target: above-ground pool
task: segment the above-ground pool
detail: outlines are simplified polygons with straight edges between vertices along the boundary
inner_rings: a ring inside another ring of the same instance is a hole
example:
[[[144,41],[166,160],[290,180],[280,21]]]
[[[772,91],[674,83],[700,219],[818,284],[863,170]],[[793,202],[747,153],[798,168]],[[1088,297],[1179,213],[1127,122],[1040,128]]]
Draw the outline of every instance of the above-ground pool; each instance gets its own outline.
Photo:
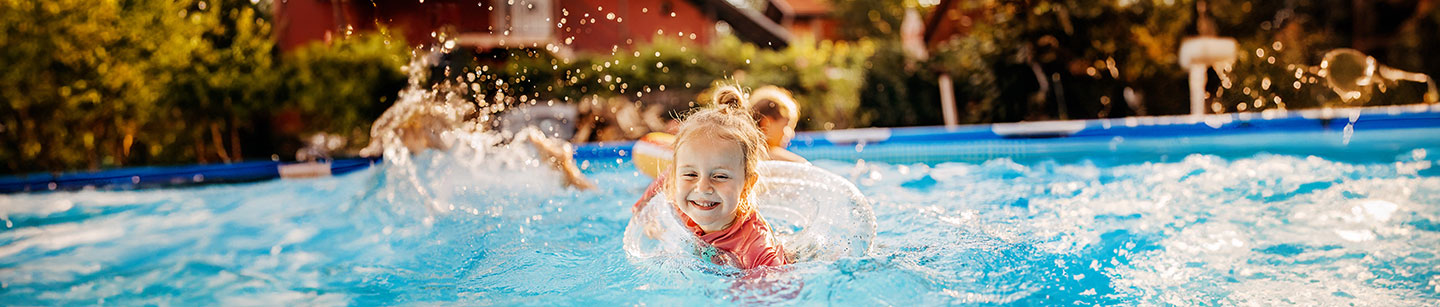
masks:
[[[559,187],[559,175],[530,158],[524,147],[461,149],[386,160],[370,168],[335,177],[139,190],[97,188],[0,196],[0,301],[7,305],[423,305],[734,304],[761,303],[897,305],[985,304],[1330,305],[1433,305],[1440,297],[1440,173],[1432,166],[1440,157],[1440,118],[1435,111],[1398,112],[1380,110],[1362,115],[1324,114],[1212,118],[1188,123],[1182,118],[1153,118],[1035,124],[855,131],[801,134],[793,149],[822,168],[854,182],[872,204],[877,225],[873,246],[864,256],[796,263],[757,276],[700,262],[633,259],[621,248],[631,206],[650,180],[630,166],[622,145],[581,147],[586,174],[602,188],[584,193]]]

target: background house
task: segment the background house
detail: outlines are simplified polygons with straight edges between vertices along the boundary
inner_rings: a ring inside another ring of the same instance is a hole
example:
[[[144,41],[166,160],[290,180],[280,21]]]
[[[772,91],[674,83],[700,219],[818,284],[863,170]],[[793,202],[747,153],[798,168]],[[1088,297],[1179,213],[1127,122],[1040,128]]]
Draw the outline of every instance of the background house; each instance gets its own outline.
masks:
[[[723,0],[530,0],[456,1],[447,0],[403,1],[290,0],[274,4],[278,41],[281,50],[289,50],[310,42],[331,40],[334,36],[361,31],[372,31],[382,24],[400,34],[411,44],[422,44],[436,41],[439,35],[452,35],[458,45],[481,48],[512,47],[545,47],[561,53],[576,52],[609,52],[613,49],[651,41],[655,36],[669,36],[705,44],[715,35],[718,28],[727,29],[745,41],[772,48],[782,48],[788,45],[791,35],[787,29],[757,12],[739,8]],[[717,21],[726,25],[717,27]]]

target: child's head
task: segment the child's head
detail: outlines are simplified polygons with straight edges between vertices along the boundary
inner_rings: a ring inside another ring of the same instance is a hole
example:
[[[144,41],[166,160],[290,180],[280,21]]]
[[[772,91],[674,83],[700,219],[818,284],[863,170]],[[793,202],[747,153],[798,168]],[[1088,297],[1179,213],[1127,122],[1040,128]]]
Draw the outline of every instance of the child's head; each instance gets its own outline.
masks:
[[[750,108],[752,117],[766,138],[766,142],[769,146],[784,147],[794,135],[794,129],[798,122],[798,106],[787,90],[773,86],[765,86],[751,93],[750,100],[752,104]]]
[[[744,109],[737,107],[743,105],[743,99],[739,91],[732,87],[723,87],[715,93],[717,106],[702,110],[688,117],[681,125],[674,144],[674,172],[670,178],[669,191],[671,201],[706,232],[723,230],[739,217],[755,212],[754,205],[748,201],[750,191],[758,180],[757,165],[766,155],[764,138]]]

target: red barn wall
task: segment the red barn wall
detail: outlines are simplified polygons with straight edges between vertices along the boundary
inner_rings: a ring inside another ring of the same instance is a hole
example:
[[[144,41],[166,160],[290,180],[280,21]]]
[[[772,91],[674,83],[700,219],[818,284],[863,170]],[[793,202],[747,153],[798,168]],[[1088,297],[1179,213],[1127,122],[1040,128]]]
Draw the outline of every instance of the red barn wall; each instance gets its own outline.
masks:
[[[573,37],[569,47],[580,52],[609,53],[614,46],[627,50],[634,44],[650,42],[658,33],[690,42],[692,33],[696,43],[707,43],[714,32],[714,19],[688,0],[555,0],[551,23],[558,24],[561,18],[566,19],[564,24],[551,30],[555,39],[560,44]],[[342,18],[357,31],[374,31],[378,21],[404,37],[410,45],[433,43],[431,33],[446,30],[462,33],[487,33],[498,36],[501,32],[490,29],[492,13],[489,0],[462,1],[430,0],[423,3],[416,1],[341,1]],[[282,50],[290,50],[314,41],[326,41],[334,36],[343,35],[343,29],[338,29],[330,0],[291,0],[276,2],[276,15],[279,25],[277,32],[279,45]],[[610,14],[615,14],[613,19],[605,18]]]

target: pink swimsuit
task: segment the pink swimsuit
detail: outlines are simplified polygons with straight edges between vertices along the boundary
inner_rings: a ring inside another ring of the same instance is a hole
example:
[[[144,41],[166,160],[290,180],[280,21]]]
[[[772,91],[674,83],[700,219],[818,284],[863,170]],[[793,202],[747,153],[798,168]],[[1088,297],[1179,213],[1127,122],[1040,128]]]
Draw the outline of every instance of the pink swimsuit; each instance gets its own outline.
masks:
[[[774,235],[769,226],[758,213],[744,214],[728,228],[707,234],[694,222],[678,208],[674,208],[685,224],[699,239],[709,245],[701,249],[701,256],[716,264],[736,266],[741,269],[749,269],[761,266],[777,266],[787,264],[784,249]],[[664,175],[659,179],[655,180],[646,190],[643,196],[632,207],[633,212],[638,212],[652,198],[660,194],[663,189]]]
[[[716,264],[736,266],[741,269],[750,269],[761,266],[777,266],[786,264],[785,252],[779,241],[775,237],[769,226],[758,213],[744,214],[731,226],[719,231],[708,233],[704,233],[702,229],[687,216],[681,214],[687,228],[693,232],[704,242],[714,247],[715,251],[702,247],[702,257]]]

